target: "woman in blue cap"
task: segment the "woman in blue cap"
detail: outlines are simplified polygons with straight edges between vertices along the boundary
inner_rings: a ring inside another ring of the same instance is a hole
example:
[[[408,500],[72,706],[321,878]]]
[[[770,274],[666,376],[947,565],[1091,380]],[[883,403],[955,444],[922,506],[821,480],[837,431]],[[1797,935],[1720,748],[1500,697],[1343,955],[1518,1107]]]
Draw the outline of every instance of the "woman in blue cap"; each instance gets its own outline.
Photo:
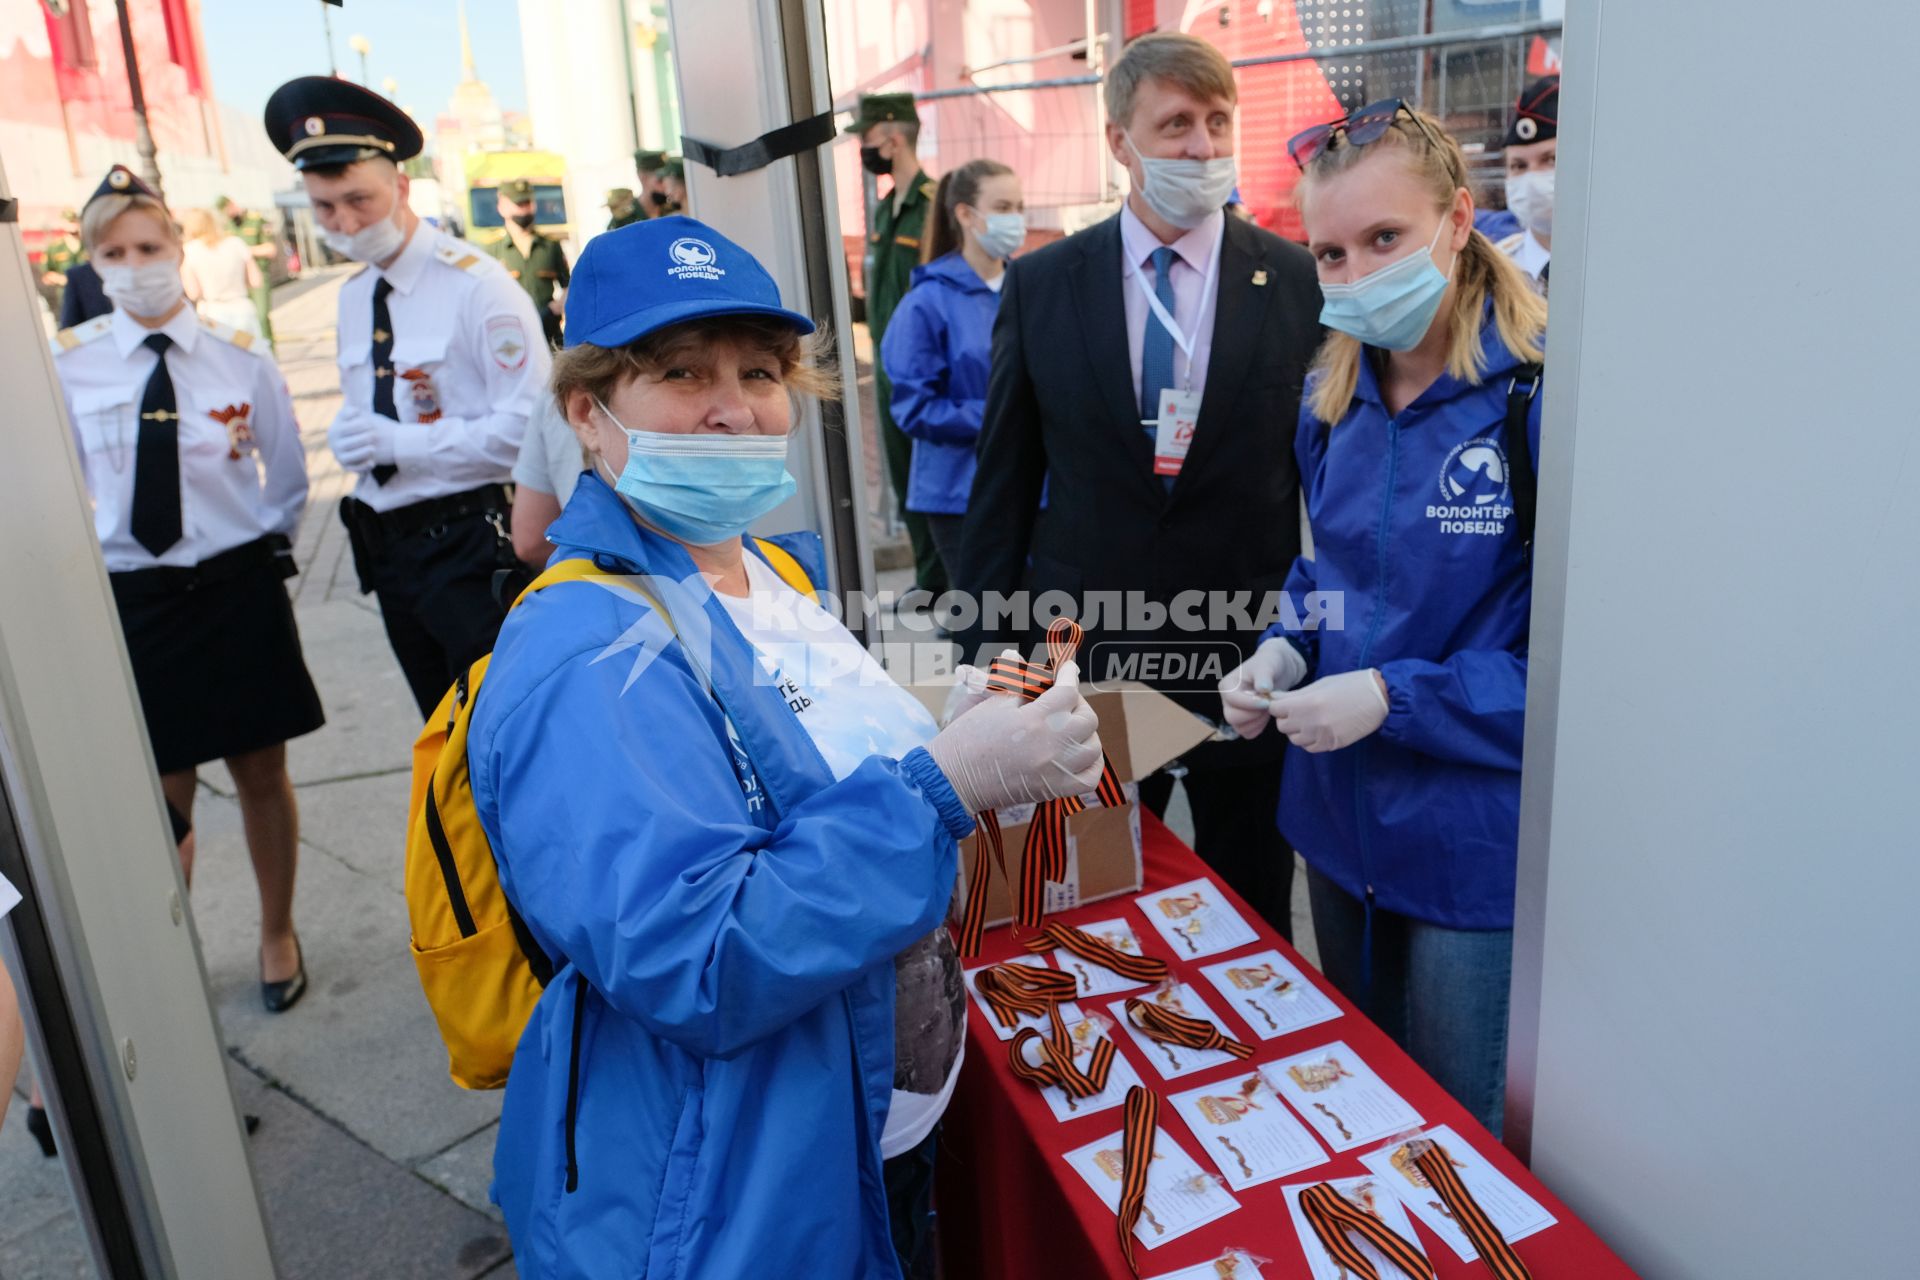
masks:
[[[541,591],[509,615],[473,712],[468,746],[474,798],[508,897],[557,969],[521,1041],[507,1087],[493,1183],[525,1277],[806,1275],[891,1278],[923,1267],[926,1147],[957,1070],[964,1013],[957,969],[940,924],[956,882],[956,844],[980,809],[1090,790],[1101,767],[1095,724],[1071,672],[1038,701],[975,694],[942,730],[798,584],[822,579],[811,535],[761,542],[745,532],[795,491],[785,460],[796,399],[829,392],[804,316],[784,308],[772,279],[751,255],[699,221],[667,216],[596,236],[576,264],[554,393],[592,462],[550,533],[557,561],[589,557],[604,574]],[[881,1159],[902,1145],[913,1167]]]

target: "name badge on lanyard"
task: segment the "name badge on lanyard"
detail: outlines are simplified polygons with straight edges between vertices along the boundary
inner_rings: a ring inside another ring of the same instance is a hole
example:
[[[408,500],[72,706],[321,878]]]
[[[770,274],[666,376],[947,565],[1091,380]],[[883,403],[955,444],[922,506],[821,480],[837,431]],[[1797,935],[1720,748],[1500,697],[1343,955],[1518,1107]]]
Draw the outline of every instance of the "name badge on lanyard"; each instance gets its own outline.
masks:
[[[1140,289],[1152,315],[1157,318],[1186,358],[1185,387],[1162,389],[1156,420],[1153,471],[1156,476],[1175,477],[1180,473],[1192,445],[1203,393],[1192,386],[1195,338],[1185,333],[1147,283],[1137,264],[1129,264],[1129,271]],[[1197,328],[1217,287],[1220,249],[1216,244],[1194,320]]]

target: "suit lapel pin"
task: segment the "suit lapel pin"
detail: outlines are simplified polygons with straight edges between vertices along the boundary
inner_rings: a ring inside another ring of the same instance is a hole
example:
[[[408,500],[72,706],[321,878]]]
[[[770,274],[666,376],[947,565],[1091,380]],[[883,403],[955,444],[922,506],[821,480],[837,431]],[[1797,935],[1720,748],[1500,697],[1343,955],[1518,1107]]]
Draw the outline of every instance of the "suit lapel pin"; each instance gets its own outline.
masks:
[[[1255,270],[1252,276],[1251,282],[1254,287],[1264,287],[1268,281],[1268,273],[1265,269]]]

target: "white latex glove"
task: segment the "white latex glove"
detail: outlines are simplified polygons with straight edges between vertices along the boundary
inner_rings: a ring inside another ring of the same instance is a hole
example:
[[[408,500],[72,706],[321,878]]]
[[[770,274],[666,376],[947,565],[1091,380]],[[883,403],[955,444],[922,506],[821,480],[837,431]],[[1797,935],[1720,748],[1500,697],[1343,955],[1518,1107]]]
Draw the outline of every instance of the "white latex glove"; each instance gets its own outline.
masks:
[[[1284,638],[1276,636],[1264,640],[1249,659],[1223,677],[1218,686],[1223,706],[1223,718],[1239,737],[1250,739],[1260,736],[1271,719],[1271,694],[1291,689],[1307,674],[1306,662],[1295,647]]]
[[[951,687],[940,721],[943,726],[952,723],[969,710],[992,695],[986,686],[987,672],[968,664],[963,664],[955,670],[955,682]],[[1018,660],[1021,656],[1017,650],[1009,648],[1002,651],[1000,657]]]
[[[1365,669],[1321,678],[1297,692],[1275,694],[1270,705],[1274,722],[1293,744],[1314,753],[1345,748],[1377,731],[1388,716],[1389,704],[1376,669]]]
[[[335,419],[329,430],[329,445],[341,467],[345,470],[359,472],[394,461],[394,431],[399,424],[381,415],[343,410]]]
[[[1029,703],[1014,696],[988,696],[940,732],[926,746],[969,813],[1087,793],[1099,784],[1102,760],[1096,716],[1079,691],[1077,665],[1069,662],[1056,673],[1053,687]]]

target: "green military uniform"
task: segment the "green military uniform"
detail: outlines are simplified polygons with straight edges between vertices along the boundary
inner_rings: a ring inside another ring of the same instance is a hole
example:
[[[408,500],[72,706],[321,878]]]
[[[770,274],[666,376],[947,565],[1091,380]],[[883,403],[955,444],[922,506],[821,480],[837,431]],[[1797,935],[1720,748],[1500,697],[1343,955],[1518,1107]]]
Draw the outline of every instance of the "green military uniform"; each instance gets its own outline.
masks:
[[[679,184],[684,195],[684,183],[685,175],[684,162],[681,157],[669,155],[665,158],[658,171],[660,178],[664,180],[670,179]],[[684,203],[674,200],[669,193],[664,204],[655,202],[653,209],[649,213],[649,217],[661,217],[685,213]]]
[[[911,274],[920,263],[921,243],[937,183],[923,172],[912,180],[903,195],[896,191],[881,199],[875,211],[865,272],[866,320],[872,340],[878,423],[889,477],[911,543],[918,587],[938,594],[948,587],[947,569],[940,561],[923,514],[905,509],[913,443],[895,424],[890,407],[891,385],[880,359],[880,348],[888,322],[911,283]],[[862,97],[856,119],[846,132],[858,136],[882,122],[919,122],[911,94],[881,94]]]
[[[648,184],[649,179],[657,179],[668,162],[669,152],[644,148],[634,151],[635,170],[642,183],[642,190],[635,196],[639,219],[645,219],[665,215],[652,199]]]
[[[610,215],[607,230],[613,230],[645,219],[646,215],[636,200],[634,191],[627,188],[617,188],[609,191],[606,202]]]
[[[551,307],[556,288],[563,289],[570,283],[570,269],[561,244],[529,228],[530,241],[524,255],[514,242],[510,232],[490,248],[493,254],[529,295],[541,320],[545,337],[551,347],[558,348],[562,341],[562,318]],[[501,184],[501,196],[514,203],[525,203],[533,198],[533,187],[523,179]]]
[[[250,287],[250,297],[255,307],[262,335],[271,345],[273,337],[270,315],[271,307],[271,259],[256,256],[254,260],[260,272],[261,280],[259,285]],[[244,211],[239,223],[233,225],[233,230],[250,248],[274,242],[264,217],[252,211]],[[223,210],[226,203],[223,199],[220,203]]]
[[[42,273],[58,273],[64,277],[72,268],[85,260],[85,253],[77,236],[65,234],[56,239],[49,241],[43,253]],[[59,317],[63,305],[65,290],[65,283],[44,286],[44,292],[54,315]]]

